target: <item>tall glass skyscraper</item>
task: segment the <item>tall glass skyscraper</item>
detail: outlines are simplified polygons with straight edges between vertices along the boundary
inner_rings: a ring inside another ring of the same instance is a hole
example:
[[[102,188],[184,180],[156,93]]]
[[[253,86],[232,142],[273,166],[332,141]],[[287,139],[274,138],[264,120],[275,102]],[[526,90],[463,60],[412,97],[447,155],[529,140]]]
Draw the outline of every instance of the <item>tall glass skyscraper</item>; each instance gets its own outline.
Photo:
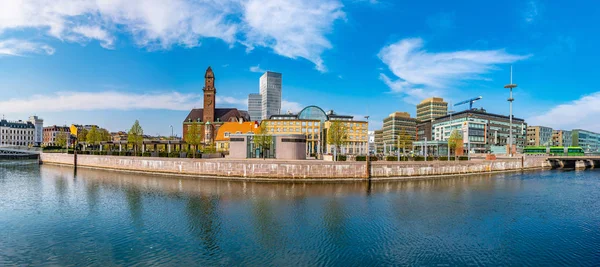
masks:
[[[261,121],[262,119],[262,98],[261,94],[249,94],[248,97],[248,112],[250,116],[250,119],[254,121]]]
[[[262,98],[262,119],[269,119],[271,115],[276,115],[281,114],[281,108],[282,86],[282,74],[274,72],[267,71],[261,76],[260,81],[260,94]]]

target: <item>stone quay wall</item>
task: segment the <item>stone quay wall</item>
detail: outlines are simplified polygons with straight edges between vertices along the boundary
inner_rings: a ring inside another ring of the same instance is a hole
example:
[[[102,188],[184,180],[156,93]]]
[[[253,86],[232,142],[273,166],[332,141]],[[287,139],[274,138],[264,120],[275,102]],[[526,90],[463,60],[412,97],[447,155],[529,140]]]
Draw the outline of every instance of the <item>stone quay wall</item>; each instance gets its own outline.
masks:
[[[243,160],[221,159],[193,159],[110,156],[88,155],[78,155],[78,166],[83,167],[177,175],[186,175],[202,177],[221,177],[247,179],[271,179],[308,180],[312,179],[331,180],[354,180],[366,178],[366,162],[331,162],[312,160],[271,160],[253,159]],[[537,158],[528,158],[523,161],[523,167],[520,160],[476,161],[466,162],[371,162],[371,175],[372,179],[415,178],[429,176],[458,175],[478,173],[484,173],[548,168],[549,165],[545,159]],[[57,153],[41,153],[40,158],[42,163],[73,165],[73,155]]]

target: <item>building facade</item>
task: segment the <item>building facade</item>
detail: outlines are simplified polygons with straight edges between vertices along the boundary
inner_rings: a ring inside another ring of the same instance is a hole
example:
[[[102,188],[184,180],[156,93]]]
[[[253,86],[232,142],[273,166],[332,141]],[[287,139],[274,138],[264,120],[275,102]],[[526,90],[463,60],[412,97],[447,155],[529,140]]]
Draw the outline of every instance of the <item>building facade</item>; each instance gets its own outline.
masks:
[[[369,153],[374,153],[375,151],[375,132],[373,131],[368,131],[368,143]]]
[[[30,121],[8,121],[3,118],[0,122],[0,145],[28,146],[31,147],[36,145],[36,126]]]
[[[235,108],[215,108],[215,101],[217,91],[215,85],[215,74],[209,66],[205,74],[205,85],[203,89],[203,109],[192,109],[183,122],[182,128],[183,136],[183,140],[187,142],[189,138],[189,133],[192,129],[192,127],[196,127],[196,132],[200,137],[202,146],[210,146],[214,145],[216,133],[221,125],[225,122],[251,121],[248,112],[239,110]]]
[[[600,152],[600,134],[598,133],[580,129],[573,129],[572,132],[572,142],[573,146],[577,146],[582,148],[585,152],[590,153],[595,153]]]
[[[415,140],[418,141],[423,141],[427,140],[429,141],[433,140],[432,131],[432,120],[428,120],[424,121],[419,121],[416,126],[416,135]]]
[[[474,109],[472,110],[467,110],[438,118],[432,123],[432,132],[434,140],[444,141],[448,140],[452,132],[456,130],[464,134],[463,129],[466,129],[468,136],[468,142],[463,143],[466,149],[470,142],[471,151],[477,153],[487,153],[508,154],[508,147],[510,130],[509,116],[488,113],[483,109]],[[513,117],[513,122],[512,126],[513,132],[513,152],[522,152],[526,142],[527,125],[523,119]]]
[[[262,119],[262,96],[259,94],[249,94],[248,99],[248,112],[251,120],[260,122]]]
[[[34,146],[41,146],[43,142],[43,119],[42,119],[37,116],[30,116],[29,118],[29,122],[31,122],[34,126],[35,127],[34,132]]]
[[[383,130],[379,129],[381,130],[375,130],[374,133],[375,153],[382,153],[383,151],[384,144],[383,137]]]
[[[447,115],[448,111],[448,103],[443,100],[443,98],[436,97],[432,97],[424,100],[420,102],[417,106],[416,112],[417,120],[422,121],[429,121],[434,119],[440,117]]]
[[[332,153],[333,147],[326,144],[327,137],[327,133],[332,121],[339,121],[343,123],[347,131],[347,138],[344,146],[339,150],[345,154],[366,154],[368,150],[368,123],[365,121],[355,121],[352,116],[342,115],[335,114],[333,111],[325,112],[320,108],[316,106],[308,106],[297,114],[285,114],[273,115],[267,120],[263,120],[270,134],[304,134],[306,137],[306,150],[308,155],[328,153]]]
[[[552,146],[573,146],[572,139],[572,133],[571,131],[559,130],[553,130],[552,133]]]
[[[297,160],[306,159],[307,155],[305,141],[306,143],[305,135],[299,134],[278,134],[272,135],[272,141],[268,150],[263,150],[255,144],[254,139],[257,136],[253,134],[232,134],[230,140],[230,146],[228,158],[238,159],[253,158],[272,158],[290,160]]]
[[[260,78],[259,84],[260,90],[261,100],[261,113],[262,111],[261,119],[269,119],[272,115],[276,115],[281,114],[282,82],[282,74],[274,72],[266,71]]]
[[[55,126],[44,127],[43,130],[43,141],[42,145],[45,146],[56,146],[58,145],[56,141],[57,136],[61,135],[61,134],[70,136],[70,128],[66,126],[59,126],[53,125]]]
[[[411,118],[409,113],[405,112],[394,112],[387,117],[383,121],[382,135],[383,141],[382,147],[385,152],[397,151],[399,147],[398,140],[399,142],[399,136],[401,133],[405,133],[409,135],[411,140],[415,140],[416,135],[416,131],[417,119]]]
[[[230,147],[230,141],[232,135],[242,135],[240,134],[253,135],[259,133],[259,124],[256,122],[243,122],[226,122],[221,125],[218,130],[215,138],[216,150],[220,152],[224,152],[229,151]]]
[[[342,123],[347,132],[347,137],[339,151],[343,154],[358,155],[363,155],[367,154],[369,149],[368,140],[368,123],[365,121],[357,121],[349,119],[346,120],[338,118],[333,118],[325,122],[324,138],[327,140],[327,133],[333,122],[338,121]],[[328,153],[333,153],[335,148],[331,145],[327,143],[327,149]]]
[[[553,129],[548,127],[542,126],[527,126],[527,146],[551,146],[553,143]]]

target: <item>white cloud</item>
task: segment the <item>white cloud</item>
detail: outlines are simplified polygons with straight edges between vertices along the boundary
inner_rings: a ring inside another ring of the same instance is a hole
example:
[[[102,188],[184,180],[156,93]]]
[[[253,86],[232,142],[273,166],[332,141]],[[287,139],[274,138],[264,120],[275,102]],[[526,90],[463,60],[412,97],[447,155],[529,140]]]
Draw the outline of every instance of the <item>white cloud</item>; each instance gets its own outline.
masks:
[[[338,0],[249,0],[244,5],[244,20],[249,28],[246,34],[248,47],[259,46],[271,47],[277,54],[292,58],[301,57],[307,59],[315,64],[316,69],[322,72],[327,71],[320,55],[323,51],[332,47],[324,35],[330,32],[333,24],[336,20],[345,18],[345,14],[342,10],[343,5]]]
[[[282,100],[281,112],[283,113],[287,113],[289,111],[293,113],[296,113],[301,111],[304,107],[302,104],[295,102],[284,100]]]
[[[114,38],[108,32],[101,28],[97,26],[78,26],[73,29],[73,32],[81,35],[87,38],[91,39],[95,39],[100,41],[102,47],[109,49],[113,49]]]
[[[44,44],[26,41],[27,40],[10,39],[5,40],[0,40],[0,56],[4,55],[7,56],[21,56],[25,54],[33,53],[40,54],[46,54],[51,55],[55,52],[54,48]]]
[[[260,73],[264,73],[266,71],[259,66],[261,65],[255,65],[257,66],[252,66],[248,69],[252,72]]]
[[[527,119],[528,125],[539,125],[560,129],[569,130],[577,128],[600,132],[600,125],[598,122],[598,118],[600,118],[600,92],[595,92],[595,93],[583,96],[579,99],[568,103],[559,105],[542,114]]]
[[[535,1],[531,0],[532,1],[527,2],[527,6],[524,13],[524,18],[527,23],[533,23],[539,15],[540,12],[539,7],[539,3]]]
[[[112,91],[104,92],[59,92],[47,95],[35,95],[28,98],[16,98],[0,101],[0,113],[6,114],[13,113],[30,113],[70,111],[113,110],[176,110],[185,111],[195,108],[202,108],[203,105],[202,94],[186,94],[175,92],[141,93],[143,94]],[[226,96],[217,96],[215,100],[218,107],[222,106],[227,107],[232,105],[242,108],[247,107],[247,100]]]
[[[443,94],[444,90],[460,81],[479,79],[485,79],[483,75],[495,69],[497,64],[511,63],[528,58],[531,55],[514,55],[501,50],[490,50],[482,51],[472,50],[432,53],[423,49],[423,40],[419,38],[410,38],[398,41],[381,49],[378,56],[398,79],[393,79],[381,72],[380,79],[394,92],[408,96],[408,102],[412,99],[419,99],[430,96]]]
[[[11,99],[0,101],[0,112],[5,113],[30,113],[68,111],[112,110],[162,109],[167,110],[188,110],[194,107],[201,107],[202,103],[199,95],[195,94],[183,94],[175,92],[159,93],[149,93],[139,94],[111,91],[106,92],[59,92],[48,95],[35,95],[28,98],[16,99]]]
[[[325,67],[321,55],[326,50],[332,47],[325,35],[331,32],[334,22],[345,17],[340,0],[173,0],[167,1],[155,0],[5,0],[0,5],[0,34],[8,30],[19,30],[27,28],[37,29],[47,35],[63,40],[78,42],[83,39],[97,39],[105,48],[111,48],[119,33],[130,34],[138,45],[150,49],[168,49],[174,45],[189,47],[198,46],[203,38],[218,38],[230,45],[241,43],[251,50],[255,47],[267,47],[279,55],[295,59],[304,58],[314,63],[319,71],[324,71]]]
[[[238,106],[247,107],[247,99],[240,99],[232,97],[226,96],[216,96],[216,103],[220,105],[225,104],[226,106],[226,104]]]

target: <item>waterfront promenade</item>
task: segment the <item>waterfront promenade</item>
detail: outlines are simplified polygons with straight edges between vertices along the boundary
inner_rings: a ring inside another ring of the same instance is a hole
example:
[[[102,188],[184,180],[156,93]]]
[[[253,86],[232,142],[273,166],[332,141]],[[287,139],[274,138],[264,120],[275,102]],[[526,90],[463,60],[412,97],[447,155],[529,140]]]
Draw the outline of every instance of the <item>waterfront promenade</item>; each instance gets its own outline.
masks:
[[[220,159],[195,159],[132,157],[88,155],[78,155],[78,167],[94,168],[136,172],[199,177],[208,177],[234,179],[272,180],[361,180],[369,178],[374,179],[396,179],[421,178],[433,176],[457,175],[527,170],[549,168],[549,164],[544,158],[536,157],[521,159],[509,159],[489,161],[483,160],[450,162],[444,161],[420,162],[397,162],[381,161],[371,162],[369,176],[367,176],[367,162],[333,162],[314,160],[264,160],[260,159],[242,160]],[[73,155],[54,153],[42,153],[39,158],[43,164],[52,164],[73,165]]]

